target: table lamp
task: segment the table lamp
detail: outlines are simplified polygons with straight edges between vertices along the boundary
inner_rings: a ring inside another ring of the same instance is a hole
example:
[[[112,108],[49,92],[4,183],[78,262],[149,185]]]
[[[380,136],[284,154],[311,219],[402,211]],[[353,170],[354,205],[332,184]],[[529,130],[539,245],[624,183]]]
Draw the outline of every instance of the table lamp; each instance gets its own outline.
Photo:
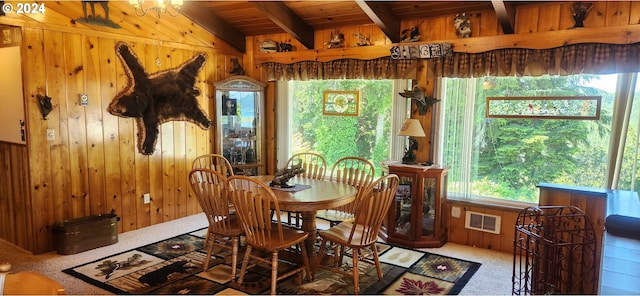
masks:
[[[404,136],[408,136],[409,144],[402,159],[402,164],[416,164],[416,156],[414,151],[418,149],[418,145],[417,141],[412,137],[426,137],[426,135],[419,120],[417,119],[406,119],[397,135]]]

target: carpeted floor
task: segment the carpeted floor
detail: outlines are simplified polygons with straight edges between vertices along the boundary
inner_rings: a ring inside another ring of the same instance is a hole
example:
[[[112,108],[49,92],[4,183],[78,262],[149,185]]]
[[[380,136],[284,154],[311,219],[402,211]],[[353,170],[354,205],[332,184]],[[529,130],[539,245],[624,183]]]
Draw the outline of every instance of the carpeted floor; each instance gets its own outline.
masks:
[[[85,282],[61,271],[84,263],[93,261],[111,254],[119,253],[171,237],[206,227],[207,222],[202,213],[191,216],[123,233],[119,235],[119,242],[115,244],[72,255],[59,255],[53,252],[38,255],[34,255],[27,251],[0,239],[0,261],[10,262],[13,266],[11,272],[27,271],[27,270],[39,272],[57,281],[63,285],[68,295],[101,295],[114,293]],[[447,243],[442,248],[429,248],[420,250],[436,254],[482,263],[479,269],[460,292],[460,295],[511,295],[511,276],[513,264],[513,254],[500,252],[451,243]],[[319,220],[319,227],[322,227]]]
[[[230,265],[228,251],[217,250],[214,254],[223,254],[213,260],[210,269],[203,273],[202,264],[206,253],[202,249],[207,229],[203,229],[164,240],[100,259],[64,270],[64,272],[117,294],[218,294],[264,294],[269,292],[271,272],[269,266],[258,265],[248,270],[242,284],[235,281],[229,281]],[[479,263],[413,250],[387,245],[381,243],[377,246],[384,276],[382,280],[378,279],[375,265],[359,262],[360,278],[360,287],[363,294],[406,294],[410,295],[423,294],[458,294],[467,282],[480,267]],[[341,295],[354,294],[352,281],[341,275],[324,270],[320,270],[313,281],[300,284],[294,276],[277,284],[277,293],[289,295],[300,294],[337,294]],[[294,265],[279,263],[279,273],[283,274]],[[347,271],[351,270],[351,257],[344,257],[344,265]],[[362,255],[372,259],[372,254],[365,249]]]

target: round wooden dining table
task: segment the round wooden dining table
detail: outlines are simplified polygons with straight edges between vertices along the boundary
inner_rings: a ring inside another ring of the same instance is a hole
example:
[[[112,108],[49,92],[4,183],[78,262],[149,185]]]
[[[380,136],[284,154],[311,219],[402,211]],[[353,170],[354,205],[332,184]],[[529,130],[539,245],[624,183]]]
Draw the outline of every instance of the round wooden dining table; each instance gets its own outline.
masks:
[[[311,187],[297,191],[292,191],[275,187],[271,187],[277,197],[280,210],[300,212],[302,216],[302,220],[301,229],[309,233],[309,236],[305,242],[305,246],[310,260],[311,267],[313,268],[315,263],[315,248],[314,244],[316,239],[316,211],[334,208],[347,204],[353,201],[357,193],[357,188],[347,184],[335,182],[327,180],[318,180],[298,177],[294,177],[288,181],[288,185],[301,185],[304,187],[309,186]],[[254,178],[260,180],[268,185],[275,176],[269,175],[254,176]]]

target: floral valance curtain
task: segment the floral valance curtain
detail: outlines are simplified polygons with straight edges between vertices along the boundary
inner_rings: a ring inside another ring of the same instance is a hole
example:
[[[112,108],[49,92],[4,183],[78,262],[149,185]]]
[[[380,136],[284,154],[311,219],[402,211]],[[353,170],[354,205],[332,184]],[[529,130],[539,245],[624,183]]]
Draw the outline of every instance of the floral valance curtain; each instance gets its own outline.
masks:
[[[287,80],[312,80],[335,79],[395,79],[406,78],[410,79],[412,75],[415,76],[415,69],[418,63],[418,60],[394,60],[389,57],[383,57],[371,60],[347,59],[340,59],[327,62],[309,61],[305,61],[288,64],[284,64],[271,62],[261,64],[268,81]]]
[[[636,72],[640,71],[640,43],[626,44],[621,45],[615,44],[590,43],[586,44],[576,44],[548,49],[505,49],[495,50],[479,53],[455,53],[449,56],[427,61],[438,77],[456,77],[463,78],[489,76],[538,76],[547,74],[552,75],[568,75],[584,73],[593,74],[604,74]]]

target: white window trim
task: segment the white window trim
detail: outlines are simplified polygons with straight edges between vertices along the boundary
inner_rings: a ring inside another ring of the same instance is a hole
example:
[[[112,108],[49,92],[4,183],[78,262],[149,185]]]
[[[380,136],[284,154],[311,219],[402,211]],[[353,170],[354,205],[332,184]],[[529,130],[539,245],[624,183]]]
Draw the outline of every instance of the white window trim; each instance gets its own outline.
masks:
[[[278,81],[276,84],[276,112],[277,116],[276,125],[276,168],[282,168],[291,155],[292,148],[288,145],[291,138],[291,131],[292,113],[290,109],[292,98],[289,97],[290,89],[290,84],[286,81]],[[398,79],[393,81],[393,85],[392,90],[395,95],[392,106],[391,129],[392,136],[390,142],[390,158],[394,160],[401,160],[404,153],[406,137],[396,135],[405,119],[409,117],[410,106],[409,99],[403,98],[399,93],[411,88],[411,80],[400,80]]]

